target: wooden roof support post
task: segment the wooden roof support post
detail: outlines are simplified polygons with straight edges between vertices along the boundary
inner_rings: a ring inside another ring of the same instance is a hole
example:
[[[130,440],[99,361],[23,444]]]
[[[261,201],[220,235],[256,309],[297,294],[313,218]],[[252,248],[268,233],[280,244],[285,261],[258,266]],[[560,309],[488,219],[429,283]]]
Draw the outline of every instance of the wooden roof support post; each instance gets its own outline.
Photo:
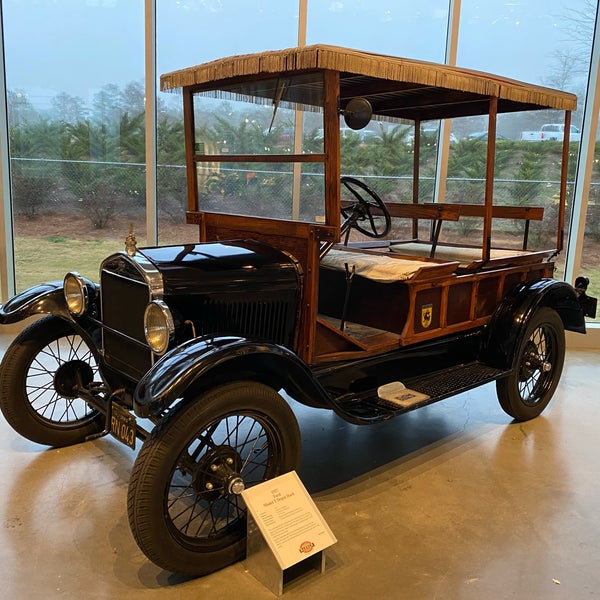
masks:
[[[198,192],[197,164],[194,159],[195,149],[195,123],[193,102],[194,102],[192,90],[188,87],[183,89],[183,105],[185,129],[184,131],[186,166],[186,171],[188,198],[188,211],[199,211]]]
[[[490,260],[491,246],[492,224],[493,200],[494,176],[495,160],[496,136],[498,101],[498,97],[491,97],[489,103],[488,137],[486,161],[485,188],[485,206],[483,236],[483,252],[482,257],[484,261]]]
[[[564,241],[564,230],[566,206],[566,199],[568,172],[569,149],[570,139],[571,111],[566,110],[565,113],[565,119],[563,140],[561,164],[561,173],[559,195],[559,203],[558,226],[556,248],[558,253],[563,249]]]
[[[341,185],[340,180],[340,139],[339,116],[339,72],[331,70],[326,70],[323,75],[324,79],[324,146],[327,150],[324,168],[325,190],[325,200],[326,224],[332,226],[339,230],[340,220]]]
[[[420,138],[421,124],[420,120],[415,120],[414,125],[413,160],[413,179],[412,200],[413,204],[418,204],[419,200],[419,190],[420,168]],[[418,220],[413,218],[412,231],[412,235],[413,239],[418,239]]]

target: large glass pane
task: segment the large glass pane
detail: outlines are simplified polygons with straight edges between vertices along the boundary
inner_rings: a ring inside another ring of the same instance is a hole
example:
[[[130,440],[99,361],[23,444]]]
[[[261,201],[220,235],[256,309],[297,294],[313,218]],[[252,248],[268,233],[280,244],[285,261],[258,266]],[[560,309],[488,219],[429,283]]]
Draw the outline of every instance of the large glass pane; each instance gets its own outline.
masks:
[[[596,146],[588,200],[588,204],[583,249],[580,272],[578,273],[588,278],[590,282],[587,294],[593,297],[600,298],[600,142],[596,142]],[[596,322],[600,322],[600,314],[597,314]],[[596,138],[597,140],[600,133],[600,128]]]
[[[145,227],[143,51],[143,0],[120,2],[110,0],[82,2],[78,0],[4,0],[2,4],[4,25],[8,98],[17,288],[22,289],[37,282],[63,277],[66,271],[74,269],[96,280],[99,263],[107,253],[123,248],[130,222],[134,226],[140,242]],[[106,35],[116,30],[126,31],[127,35]]]
[[[196,94],[194,101],[195,141],[195,154],[200,155],[249,154],[279,154],[323,152],[323,124],[322,120],[323,84],[321,74],[311,73],[287,78],[284,82],[278,78],[246,83],[215,91]],[[295,132],[298,124],[302,127],[302,131]],[[301,144],[295,147],[296,136]],[[296,120],[299,114],[303,115],[301,121]]]
[[[579,95],[579,108],[572,116],[567,214],[567,232],[572,202],[573,185],[590,54],[596,5],[595,0],[574,0],[566,4],[561,0],[524,0],[519,2],[463,0],[457,61],[459,65],[568,91]],[[546,243],[555,232],[560,157],[564,128],[564,116],[551,110],[503,115],[498,120],[498,150],[496,167],[503,181],[494,190],[503,203],[516,205],[535,204],[544,208],[544,227],[533,227],[530,235],[533,242]],[[453,130],[460,140],[474,139],[485,134],[485,124],[478,118],[464,119],[459,128],[453,123]],[[472,186],[475,178],[468,174],[472,162],[466,155],[463,159],[455,154],[451,159],[455,174],[463,172],[460,180],[448,183],[449,192],[457,185]],[[557,259],[559,274],[564,271],[565,251]],[[464,147],[456,146],[462,152]]]
[[[230,55],[247,53],[296,46],[298,37],[298,1],[260,0],[250,3],[245,0],[215,0],[197,1],[161,0],[157,5],[157,67],[159,74]],[[198,226],[185,225],[185,213],[187,206],[184,145],[182,121],[182,104],[180,95],[160,93],[158,111],[158,182],[157,186],[158,204],[159,242],[164,243],[198,240]],[[284,144],[289,132],[272,129],[272,136],[281,135],[280,139],[273,141]]]
[[[310,2],[308,7],[307,44],[321,43],[343,46],[361,50],[438,62],[444,61],[449,0],[422,0],[413,3],[401,2],[394,0],[345,0],[343,1]]]
[[[323,88],[323,78],[319,72],[287,77],[285,81],[275,78],[237,84],[213,91],[195,93],[193,99],[194,121],[194,156],[198,183],[199,209],[208,211],[259,217],[289,219],[315,222],[324,219]],[[259,162],[253,159],[259,154],[265,158]]]

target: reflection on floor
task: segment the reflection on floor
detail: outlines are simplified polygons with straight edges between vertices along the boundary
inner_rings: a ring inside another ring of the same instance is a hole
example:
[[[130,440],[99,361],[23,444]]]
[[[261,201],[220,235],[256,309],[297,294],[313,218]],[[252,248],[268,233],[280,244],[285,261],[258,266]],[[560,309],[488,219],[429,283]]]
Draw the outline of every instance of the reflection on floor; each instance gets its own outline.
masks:
[[[499,409],[493,385],[481,388],[379,425],[364,427],[348,425],[330,413],[295,407],[303,434],[303,461],[299,475],[339,541],[328,551],[326,573],[297,580],[285,589],[285,599],[494,599],[498,598],[571,599],[595,596],[600,591],[600,530],[598,458],[600,419],[598,352],[569,351],[563,379],[551,405],[540,418],[524,424],[514,423]],[[126,519],[126,489],[133,458],[129,449],[108,438],[66,449],[49,450],[18,437],[0,416],[0,466],[5,489],[0,498],[0,596],[12,600],[102,598],[153,599],[268,599],[276,597],[246,571],[243,562],[201,579],[185,580],[165,573],[148,562],[135,545]],[[11,338],[0,336],[1,349]]]

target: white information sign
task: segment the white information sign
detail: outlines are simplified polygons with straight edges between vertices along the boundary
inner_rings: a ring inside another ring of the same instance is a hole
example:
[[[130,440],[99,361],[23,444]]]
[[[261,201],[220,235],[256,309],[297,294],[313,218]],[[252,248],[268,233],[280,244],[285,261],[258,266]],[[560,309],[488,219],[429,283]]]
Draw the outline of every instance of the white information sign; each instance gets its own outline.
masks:
[[[325,549],[337,541],[295,471],[293,471],[247,489],[241,492],[248,509],[281,568],[286,569],[312,555]]]

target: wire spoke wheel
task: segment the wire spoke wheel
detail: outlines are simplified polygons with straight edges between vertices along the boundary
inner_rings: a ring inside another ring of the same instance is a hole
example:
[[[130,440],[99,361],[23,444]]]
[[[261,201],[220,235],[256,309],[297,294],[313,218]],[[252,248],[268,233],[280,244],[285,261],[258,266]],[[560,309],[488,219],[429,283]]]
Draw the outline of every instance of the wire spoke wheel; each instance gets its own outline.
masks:
[[[550,401],[558,384],[564,363],[565,349],[564,329],[561,319],[555,311],[542,306],[531,318],[519,343],[515,366],[510,374],[505,378],[497,381],[497,390],[500,403],[505,412],[517,420],[527,420],[538,416],[545,408]]]
[[[83,441],[89,436],[102,430],[104,417],[97,411],[91,408],[84,399],[80,397],[79,391],[100,378],[98,365],[90,342],[81,337],[67,321],[51,316],[35,322],[17,336],[6,352],[0,367],[0,406],[6,419],[17,432],[35,442],[53,446],[64,446]]]
[[[25,392],[29,399],[31,407],[41,419],[57,426],[63,424],[68,426],[88,419],[94,412],[85,401],[75,395],[74,387],[79,383],[78,378],[82,381],[92,382],[98,373],[98,367],[92,353],[81,337],[74,335],[69,335],[49,342],[33,359],[27,373],[25,383]]]
[[[261,418],[253,414],[227,416],[211,424],[185,449],[171,478],[167,495],[166,507],[172,526],[184,543],[193,544],[198,540],[205,540],[223,533],[237,531],[245,518],[245,510],[236,489],[243,489],[269,479],[270,472],[275,470],[281,459],[279,450],[273,439],[273,432],[268,431],[269,425],[261,422]]]
[[[140,450],[133,469],[128,492],[128,511],[131,528],[137,543],[148,558],[164,569],[188,575],[201,575],[216,570],[243,558],[245,554],[246,510],[241,494],[243,490],[296,468],[300,458],[300,434],[296,420],[290,408],[276,392],[265,385],[253,382],[235,382],[218,387],[198,397],[183,402],[155,428]]]
[[[527,344],[523,362],[520,367],[519,382],[519,393],[523,402],[528,405],[534,405],[538,403],[543,395],[543,391],[552,381],[552,365],[555,360],[556,346],[552,331],[544,327],[539,327],[533,333]]]

